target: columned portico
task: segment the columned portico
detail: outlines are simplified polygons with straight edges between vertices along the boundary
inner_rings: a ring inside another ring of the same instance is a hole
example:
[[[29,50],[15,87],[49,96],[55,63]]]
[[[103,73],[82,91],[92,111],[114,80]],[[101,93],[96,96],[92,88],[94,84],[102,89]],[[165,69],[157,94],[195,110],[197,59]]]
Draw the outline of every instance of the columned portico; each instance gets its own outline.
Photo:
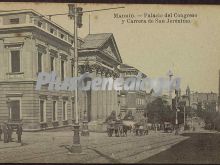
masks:
[[[85,38],[85,42],[82,47],[79,51],[79,69],[80,75],[88,71],[92,76],[92,78],[98,77],[105,78],[109,77],[116,78],[120,76],[119,71],[117,68],[122,62],[121,58],[114,39],[113,35],[109,33],[103,34],[90,34]],[[92,90],[88,96],[87,101],[91,100],[90,105],[87,110],[88,118],[91,118],[90,125],[89,129],[97,129],[96,126],[92,127],[93,123],[98,122],[100,125],[113,110],[118,111],[118,100],[117,91],[113,90],[103,90],[105,91],[99,90]]]

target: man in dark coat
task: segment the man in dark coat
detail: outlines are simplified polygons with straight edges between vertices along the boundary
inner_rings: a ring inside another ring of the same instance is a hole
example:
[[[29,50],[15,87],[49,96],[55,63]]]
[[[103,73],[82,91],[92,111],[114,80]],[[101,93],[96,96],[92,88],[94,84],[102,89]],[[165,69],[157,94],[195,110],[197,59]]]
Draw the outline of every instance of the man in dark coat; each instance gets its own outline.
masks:
[[[8,131],[7,124],[8,123],[4,122],[3,127],[4,141],[4,143],[8,143]]]
[[[8,142],[12,142],[12,135],[13,131],[11,126],[9,124],[8,127]]]
[[[0,124],[0,142],[2,139],[1,137],[3,132],[2,130],[2,126]]]
[[[21,143],[21,137],[22,133],[23,129],[22,131],[22,126],[23,125],[19,124],[16,132],[18,139],[18,143]]]

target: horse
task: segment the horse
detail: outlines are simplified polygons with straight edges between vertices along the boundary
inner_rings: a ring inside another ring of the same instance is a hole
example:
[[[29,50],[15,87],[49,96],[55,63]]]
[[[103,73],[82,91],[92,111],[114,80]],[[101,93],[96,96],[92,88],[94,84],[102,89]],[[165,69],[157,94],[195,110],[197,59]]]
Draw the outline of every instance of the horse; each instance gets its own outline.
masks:
[[[137,123],[131,120],[124,120],[122,121],[123,127],[123,131],[126,136],[127,136],[127,132],[130,131],[130,134],[135,127],[135,123]]]

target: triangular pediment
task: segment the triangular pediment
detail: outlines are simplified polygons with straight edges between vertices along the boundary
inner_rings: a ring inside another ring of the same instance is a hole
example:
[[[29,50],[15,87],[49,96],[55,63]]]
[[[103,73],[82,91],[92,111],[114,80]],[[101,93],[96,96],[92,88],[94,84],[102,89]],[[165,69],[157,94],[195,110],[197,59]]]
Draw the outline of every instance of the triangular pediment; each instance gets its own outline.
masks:
[[[120,63],[122,63],[122,61],[117,45],[115,40],[113,34],[109,33],[100,33],[98,34],[90,34],[86,36],[84,40],[84,44],[82,45],[82,49],[87,49],[92,50],[90,49],[98,50],[103,53],[103,55],[107,56],[107,57],[111,58]]]
[[[113,53],[114,49],[113,51],[112,46],[108,45],[107,48],[103,49],[103,51],[112,57],[116,59],[118,58],[116,57],[114,51]]]
[[[122,62],[117,46],[115,41],[113,35],[109,37],[106,41],[101,47],[101,50],[109,56],[114,59],[121,63]]]

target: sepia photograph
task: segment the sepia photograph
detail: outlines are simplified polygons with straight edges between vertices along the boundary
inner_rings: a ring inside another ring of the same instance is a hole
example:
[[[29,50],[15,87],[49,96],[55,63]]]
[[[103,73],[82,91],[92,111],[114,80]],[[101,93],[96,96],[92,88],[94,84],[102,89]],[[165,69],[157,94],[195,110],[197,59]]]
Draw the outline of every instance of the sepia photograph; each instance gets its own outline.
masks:
[[[220,164],[220,28],[220,5],[163,4],[83,3],[13,2],[0,2],[0,163],[29,163],[118,164],[153,164]]]

